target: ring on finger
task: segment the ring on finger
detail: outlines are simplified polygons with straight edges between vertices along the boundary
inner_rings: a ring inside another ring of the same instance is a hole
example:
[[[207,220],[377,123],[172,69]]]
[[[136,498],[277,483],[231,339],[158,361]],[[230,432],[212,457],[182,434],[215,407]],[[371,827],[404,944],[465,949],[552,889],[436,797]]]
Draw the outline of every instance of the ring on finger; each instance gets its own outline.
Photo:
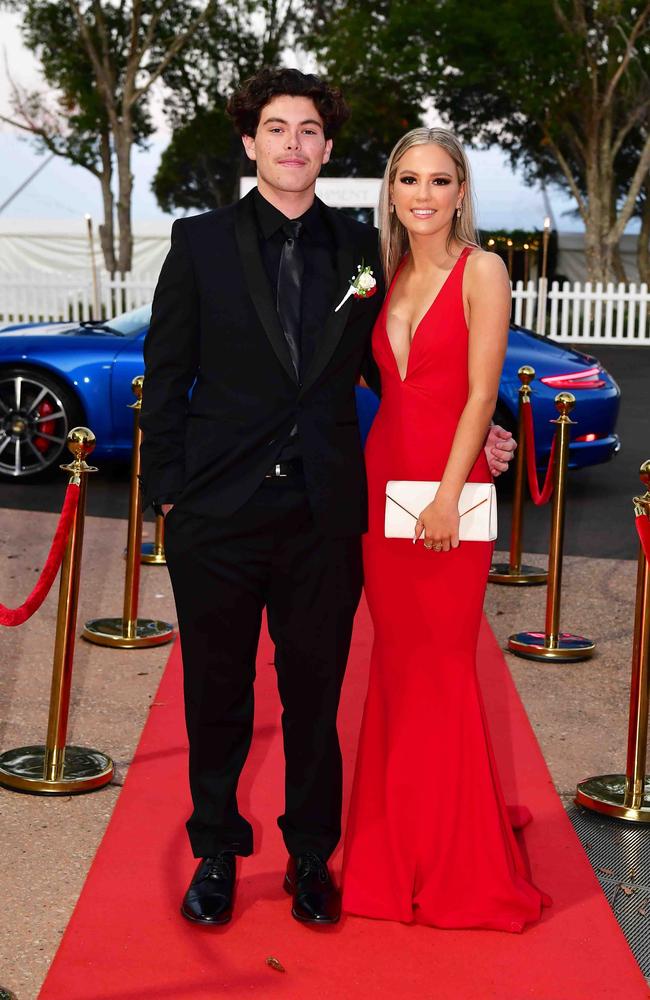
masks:
[[[438,552],[442,551],[443,547],[441,543],[435,543],[437,544],[433,545],[433,550],[437,552]]]
[[[433,550],[434,546],[433,542],[427,543],[426,541],[422,544],[424,544],[424,548],[428,550]]]

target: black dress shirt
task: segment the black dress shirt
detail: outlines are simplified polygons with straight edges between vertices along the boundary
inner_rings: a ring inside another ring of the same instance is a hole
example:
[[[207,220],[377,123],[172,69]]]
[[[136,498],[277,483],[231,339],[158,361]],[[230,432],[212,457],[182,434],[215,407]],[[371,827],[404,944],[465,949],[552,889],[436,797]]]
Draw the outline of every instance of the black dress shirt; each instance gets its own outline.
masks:
[[[337,289],[336,248],[335,237],[322,213],[319,202],[315,201],[298,220],[304,225],[299,238],[304,260],[301,303],[300,373],[301,379],[307,370],[328,315],[335,305],[334,299]],[[274,298],[277,298],[278,274],[282,250],[286,237],[281,227],[289,219],[267,200],[255,188],[254,197],[262,259],[272,287]],[[300,443],[294,433],[282,449],[279,460],[286,460],[300,456]]]
[[[297,220],[303,224],[300,239],[304,260],[304,270],[302,282],[301,333],[301,377],[307,369],[321,331],[333,305],[337,280],[335,239],[317,201]],[[255,193],[255,206],[259,230],[261,255],[273,290],[274,298],[277,297],[277,285],[281,253],[286,238],[281,226],[289,219],[263,197],[256,188]]]

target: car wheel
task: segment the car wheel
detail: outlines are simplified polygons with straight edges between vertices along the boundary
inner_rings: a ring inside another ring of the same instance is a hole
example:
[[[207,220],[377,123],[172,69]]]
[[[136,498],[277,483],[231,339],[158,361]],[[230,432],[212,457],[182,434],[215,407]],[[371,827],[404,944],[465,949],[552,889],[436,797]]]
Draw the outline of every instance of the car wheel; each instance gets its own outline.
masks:
[[[66,437],[71,428],[83,422],[83,414],[79,403],[73,393],[50,374],[32,369],[15,367],[0,369],[0,480],[34,480],[46,478],[67,458]]]

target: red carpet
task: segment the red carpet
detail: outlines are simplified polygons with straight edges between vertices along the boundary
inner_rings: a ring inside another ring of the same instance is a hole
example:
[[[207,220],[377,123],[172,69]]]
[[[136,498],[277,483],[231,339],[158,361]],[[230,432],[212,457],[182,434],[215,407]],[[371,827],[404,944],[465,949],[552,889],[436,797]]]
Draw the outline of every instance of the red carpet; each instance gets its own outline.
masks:
[[[281,810],[282,762],[271,646],[266,635],[260,644],[256,736],[243,781],[241,804],[256,829],[257,853],[242,864],[235,920],[223,929],[206,929],[187,924],[177,910],[193,868],[183,824],[188,812],[180,678],[180,650],[175,647],[111,821],[40,996],[42,1000],[199,1000],[219,997],[300,1000],[465,1000],[521,1000],[532,997],[542,1000],[633,1000],[650,994],[551,783],[551,779],[494,637],[485,623],[480,644],[480,671],[493,735],[508,800],[527,803],[535,818],[523,840],[536,882],[554,898],[554,905],[545,911],[541,923],[518,935],[486,931],[446,931],[348,917],[331,929],[308,929],[293,922],[281,884],[285,855],[275,818]],[[365,605],[358,615],[340,719],[348,788],[352,775],[355,740],[364,696],[371,630]],[[264,962],[271,955],[280,960],[287,973],[276,971]]]

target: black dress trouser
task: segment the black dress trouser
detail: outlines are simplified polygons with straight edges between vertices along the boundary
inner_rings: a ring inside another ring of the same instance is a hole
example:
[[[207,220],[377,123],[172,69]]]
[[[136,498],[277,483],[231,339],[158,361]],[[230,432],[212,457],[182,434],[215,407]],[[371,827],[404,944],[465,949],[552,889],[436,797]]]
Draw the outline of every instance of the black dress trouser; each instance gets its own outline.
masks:
[[[194,810],[186,826],[195,857],[212,856],[225,848],[246,856],[253,851],[252,827],[237,809],[237,784],[252,740],[255,664],[263,607],[267,608],[269,631],[275,646],[275,664],[281,701],[285,762],[285,812],[278,820],[288,851],[294,855],[313,849],[326,860],[340,839],[342,791],[341,756],[335,724],[354,617],[362,587],[360,537],[326,538],[314,526],[301,474],[295,473],[286,479],[266,479],[250,500],[228,519],[199,516],[175,507],[166,518],[165,548],[177,609],[184,668],[185,711],[190,750],[189,775]]]

